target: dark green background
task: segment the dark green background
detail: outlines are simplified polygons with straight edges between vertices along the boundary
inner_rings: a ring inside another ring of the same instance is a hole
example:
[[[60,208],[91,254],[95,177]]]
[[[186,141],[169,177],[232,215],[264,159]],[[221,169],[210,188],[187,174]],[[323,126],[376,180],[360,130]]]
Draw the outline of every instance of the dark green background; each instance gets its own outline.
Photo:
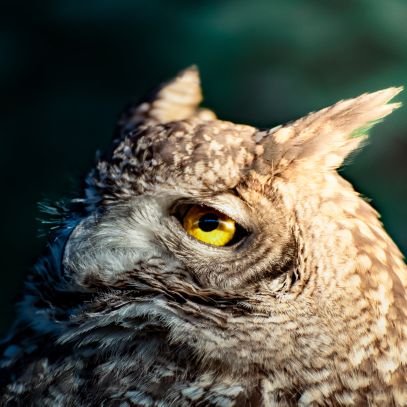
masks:
[[[37,237],[39,211],[36,203],[46,198],[57,199],[72,191],[92,164],[95,150],[107,148],[117,114],[129,99],[142,96],[148,89],[192,63],[198,64],[202,74],[206,105],[213,108],[221,118],[261,126],[273,126],[348,97],[389,86],[407,84],[407,0],[320,1],[312,0],[217,1],[99,0],[42,0],[2,4],[0,31],[0,86],[1,220],[0,329],[4,329],[13,317],[11,302],[21,287],[22,278],[44,245],[44,238]],[[373,130],[370,144],[344,172],[363,194],[372,198],[373,205],[382,213],[384,223],[403,251],[407,254],[407,218],[405,214],[407,199],[407,107],[403,107]],[[398,98],[406,103],[407,91]]]

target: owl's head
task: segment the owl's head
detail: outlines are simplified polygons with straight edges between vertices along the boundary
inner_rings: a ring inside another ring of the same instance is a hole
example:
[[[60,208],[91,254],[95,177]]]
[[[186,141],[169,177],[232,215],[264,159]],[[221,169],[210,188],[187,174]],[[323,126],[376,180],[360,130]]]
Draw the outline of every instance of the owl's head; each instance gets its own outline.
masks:
[[[87,178],[84,214],[78,221],[65,246],[62,263],[65,284],[93,294],[99,301],[86,303],[93,309],[91,316],[100,323],[127,321],[136,318],[154,322],[167,330],[171,343],[190,347],[199,358],[207,363],[238,365],[240,373],[255,367],[270,370],[280,367],[277,385],[284,375],[295,377],[298,387],[323,367],[340,374],[342,358],[350,357],[355,366],[371,358],[364,350],[368,343],[382,339],[404,315],[399,303],[405,292],[407,276],[401,254],[382,228],[376,213],[336,171],[346,157],[362,144],[370,127],[399,106],[388,103],[401,89],[391,88],[343,101],[290,123],[267,130],[220,120],[209,110],[199,108],[201,93],[198,71],[192,67],[159,88],[148,100],[127,110],[120,119],[112,147]],[[64,340],[72,340],[91,331],[88,319],[85,327],[69,333]],[[383,362],[381,374],[385,375],[391,364]]]
[[[111,151],[100,161],[87,179],[86,202],[88,214],[71,235],[64,259],[66,267],[81,281],[114,281],[141,264],[159,260],[167,264],[177,264],[201,288],[228,289],[251,293],[259,285],[274,295],[302,292],[307,285],[305,278],[320,279],[328,273],[344,272],[344,263],[353,271],[353,255],[362,243],[356,236],[361,233],[365,238],[371,237],[367,229],[380,228],[374,212],[336,172],[343,160],[365,140],[370,127],[399,105],[386,103],[399,92],[400,88],[392,88],[341,102],[288,124],[266,130],[219,120],[210,110],[198,108],[202,98],[198,70],[190,68],[159,88],[148,100],[125,111],[120,119]],[[345,281],[333,274],[331,284],[344,285]]]

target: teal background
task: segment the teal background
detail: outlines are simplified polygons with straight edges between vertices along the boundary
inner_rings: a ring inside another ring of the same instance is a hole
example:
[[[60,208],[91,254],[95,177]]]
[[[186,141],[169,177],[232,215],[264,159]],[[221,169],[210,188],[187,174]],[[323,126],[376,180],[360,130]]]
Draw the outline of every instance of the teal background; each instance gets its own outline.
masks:
[[[294,119],[342,99],[389,86],[407,84],[407,0],[318,1],[314,0],[195,1],[123,0],[36,0],[27,2],[2,3],[0,31],[0,138],[1,212],[0,329],[4,329],[13,318],[12,302],[21,288],[23,277],[44,245],[45,239],[38,236],[38,202],[46,198],[52,200],[68,195],[77,188],[80,179],[92,165],[96,148],[104,150],[108,145],[117,115],[125,103],[134,97],[139,98],[148,90],[186,66],[197,64],[201,70],[206,106],[213,108],[220,118],[266,127]],[[370,145],[361,152],[343,172],[380,212],[385,225],[402,250],[407,254],[407,110],[404,106],[373,130]],[[406,91],[397,100],[407,102]]]

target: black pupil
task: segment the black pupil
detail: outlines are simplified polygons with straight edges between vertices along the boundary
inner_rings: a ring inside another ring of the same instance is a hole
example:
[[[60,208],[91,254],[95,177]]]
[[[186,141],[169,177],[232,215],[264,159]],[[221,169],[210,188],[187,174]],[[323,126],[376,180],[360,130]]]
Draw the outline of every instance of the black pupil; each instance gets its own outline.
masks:
[[[200,217],[199,222],[199,228],[205,232],[209,232],[214,230],[218,228],[219,224],[219,219],[217,215],[212,213],[208,213]]]

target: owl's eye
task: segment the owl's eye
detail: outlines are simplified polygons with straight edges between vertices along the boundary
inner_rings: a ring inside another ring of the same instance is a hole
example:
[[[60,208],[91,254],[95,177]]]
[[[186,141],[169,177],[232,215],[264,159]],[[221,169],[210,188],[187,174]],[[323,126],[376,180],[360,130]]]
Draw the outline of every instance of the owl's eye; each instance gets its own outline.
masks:
[[[183,227],[187,233],[202,242],[216,246],[224,246],[236,243],[244,237],[247,233],[242,227],[231,218],[224,214],[212,208],[198,205],[191,205],[182,220]]]

